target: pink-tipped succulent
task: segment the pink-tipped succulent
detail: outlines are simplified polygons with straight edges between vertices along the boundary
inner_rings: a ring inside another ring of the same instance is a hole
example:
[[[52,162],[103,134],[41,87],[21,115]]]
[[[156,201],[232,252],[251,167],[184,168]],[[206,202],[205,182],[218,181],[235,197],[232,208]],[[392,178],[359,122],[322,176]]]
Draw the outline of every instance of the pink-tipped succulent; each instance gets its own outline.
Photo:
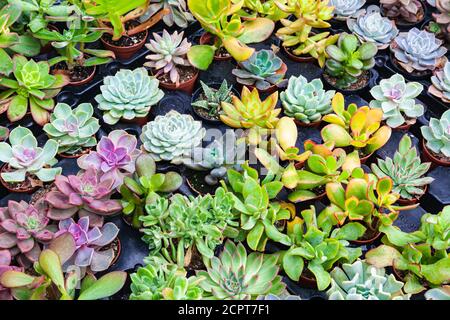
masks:
[[[79,167],[86,170],[91,167],[102,173],[99,181],[112,180],[113,182],[111,190],[116,188],[122,185],[124,177],[132,174],[135,170],[135,158],[142,152],[136,148],[137,144],[137,138],[123,130],[114,130],[106,137],[102,137],[95,151],[83,156],[78,159],[78,163]]]
[[[106,270],[110,266],[115,254],[113,248],[101,250],[106,246],[114,241],[118,234],[119,230],[115,224],[110,222],[107,223],[100,228],[99,227],[89,228],[89,217],[81,217],[76,223],[73,219],[66,219],[59,222],[59,230],[56,234],[56,237],[67,233],[71,234],[75,242],[76,249],[72,257],[64,264],[63,268],[73,265],[88,268],[93,272],[98,272]]]
[[[418,0],[380,0],[380,3],[385,11],[385,15],[390,18],[398,19],[399,18],[403,19],[407,22],[412,23],[416,23],[420,21],[424,18],[424,9],[422,3]]]
[[[8,207],[0,208],[0,249],[8,249],[13,257],[19,254],[18,259],[19,263],[25,265],[26,260],[23,260],[23,256],[32,262],[36,262],[41,251],[40,243],[48,243],[53,239],[55,228],[49,224],[50,219],[46,215],[46,203],[41,199],[33,205],[28,204],[24,201],[18,202],[11,200],[8,203]]]
[[[9,271],[22,271],[23,273],[23,268],[18,267],[9,265],[11,264],[12,257],[10,252],[11,251],[3,249],[5,250],[0,250],[0,278],[4,272]],[[13,298],[11,294],[10,290],[11,289],[3,287],[0,283],[0,301],[3,300],[12,300]]]
[[[78,175],[70,175],[66,177],[61,175],[57,176],[55,180],[55,188],[48,193],[45,198],[49,206],[47,216],[54,220],[64,220],[70,218],[77,213],[81,217],[89,216],[92,227],[96,226],[98,227],[103,225],[104,216],[108,216],[116,213],[120,211],[122,207],[119,200],[111,200],[110,196],[113,190],[114,179],[103,179],[101,173],[92,167],[88,167],[86,171],[82,172]]]

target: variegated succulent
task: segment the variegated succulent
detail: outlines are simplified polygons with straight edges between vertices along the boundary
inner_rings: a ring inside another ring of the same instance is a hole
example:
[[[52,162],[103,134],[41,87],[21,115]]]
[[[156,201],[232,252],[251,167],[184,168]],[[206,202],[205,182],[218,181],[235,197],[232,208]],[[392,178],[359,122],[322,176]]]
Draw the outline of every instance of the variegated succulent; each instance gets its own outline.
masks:
[[[437,70],[431,78],[432,85],[429,88],[429,92],[443,101],[450,104],[450,63],[448,60],[444,66],[443,70]]]

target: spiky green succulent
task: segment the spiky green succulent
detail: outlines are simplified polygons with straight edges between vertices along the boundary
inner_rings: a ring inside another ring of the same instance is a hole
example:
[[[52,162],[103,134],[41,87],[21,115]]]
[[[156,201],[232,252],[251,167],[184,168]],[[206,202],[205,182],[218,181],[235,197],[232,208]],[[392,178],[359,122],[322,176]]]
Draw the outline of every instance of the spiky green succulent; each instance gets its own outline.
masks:
[[[281,276],[278,276],[277,257],[253,252],[248,255],[244,246],[240,242],[236,245],[231,241],[227,241],[219,257],[211,257],[211,266],[207,267],[207,271],[198,271],[197,276],[204,277],[204,280],[200,282],[200,286],[205,292],[205,294],[210,294],[212,299],[223,300],[253,300],[262,295],[273,294],[277,295],[283,292],[285,288],[285,284],[281,282]]]
[[[170,11],[163,16],[162,20],[167,26],[171,27],[175,24],[177,26],[181,28],[186,28],[190,22],[196,21],[195,20],[191,13],[190,13],[185,0],[150,0],[149,5],[146,12],[140,17],[140,21],[144,22],[151,18],[154,14],[158,12],[162,9],[166,9]]]
[[[58,103],[53,111],[50,122],[45,125],[43,129],[51,139],[57,141],[59,145],[58,149],[58,153],[64,153],[73,155],[81,152],[83,149],[95,146],[97,142],[95,135],[100,127],[98,119],[93,117],[93,108],[91,104],[87,103],[83,103],[73,109],[68,105],[64,103]]]
[[[424,108],[422,104],[416,103],[415,98],[423,91],[423,85],[417,82],[406,82],[403,76],[399,74],[395,74],[390,78],[381,80],[379,85],[373,87],[370,92],[375,99],[370,102],[370,108],[379,108],[383,110],[383,119],[391,128],[395,128],[403,124],[409,120],[404,118],[416,119],[424,114]]]
[[[177,111],[172,110],[163,116],[158,116],[152,121],[146,124],[142,129],[142,133],[140,137],[143,144],[144,149],[154,157],[155,161],[159,161],[163,160],[170,161],[180,156],[189,154],[192,149],[200,144],[206,132],[199,121],[195,121],[192,116],[178,113]]]
[[[279,95],[284,109],[285,114],[305,123],[310,123],[320,121],[323,115],[329,114],[332,110],[331,101],[335,93],[334,89],[326,91],[323,88],[323,82],[319,79],[314,79],[310,82],[303,76],[299,75],[298,77],[292,76],[289,80],[288,85],[286,90]]]
[[[432,85],[429,88],[429,92],[439,98],[446,103],[450,103],[450,62],[447,61],[444,66],[443,70],[438,70],[431,78]]]
[[[94,98],[98,103],[98,108],[104,111],[103,120],[108,124],[116,124],[121,119],[131,120],[137,118],[141,118],[147,116],[151,107],[159,102],[164,95],[163,91],[158,89],[159,81],[153,77],[148,76],[148,71],[144,68],[138,68],[134,70],[128,70],[124,69],[120,70],[113,76],[108,76],[104,78],[104,84],[100,87],[101,93]]]
[[[428,126],[422,126],[421,131],[423,136],[426,141],[426,146],[432,151],[438,154],[444,155],[446,157],[450,157],[450,110],[448,110],[439,118],[441,119],[431,118]]]
[[[330,272],[331,278],[331,286],[327,293],[329,300],[409,300],[410,294],[404,294],[402,290],[404,283],[396,280],[393,274],[387,275],[384,268],[377,268],[366,263],[365,261],[358,260],[351,264],[343,264],[342,268],[336,267]]]
[[[227,82],[225,78],[218,89],[211,88],[202,81],[200,81],[203,92],[204,97],[202,99],[201,97],[192,103],[192,106],[195,107],[201,108],[206,110],[210,116],[214,116],[218,115],[221,109],[221,102],[231,103],[233,94],[232,90],[233,86],[228,86]]]

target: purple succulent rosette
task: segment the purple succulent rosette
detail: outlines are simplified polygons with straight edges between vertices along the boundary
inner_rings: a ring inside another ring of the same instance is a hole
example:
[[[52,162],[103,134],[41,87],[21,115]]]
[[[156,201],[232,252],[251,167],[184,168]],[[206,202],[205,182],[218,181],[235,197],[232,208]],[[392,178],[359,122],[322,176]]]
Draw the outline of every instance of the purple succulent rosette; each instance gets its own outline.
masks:
[[[137,138],[123,130],[114,130],[106,137],[102,137],[95,151],[83,156],[78,159],[78,163],[79,167],[86,170],[91,167],[102,173],[100,181],[113,180],[113,184],[110,188],[115,189],[122,185],[124,177],[133,174],[135,170],[135,160],[141,152],[140,150],[136,149],[137,143]]]
[[[93,272],[98,272],[106,270],[111,264],[114,258],[114,251],[112,247],[105,250],[100,250],[104,247],[111,243],[117,238],[119,231],[118,227],[114,223],[108,222],[100,228],[99,227],[89,228],[89,217],[81,217],[76,223],[73,219],[66,219],[59,222],[59,230],[55,236],[57,237],[66,233],[71,233],[76,245],[76,250],[72,257],[62,265],[64,270],[71,266],[75,265],[82,268],[88,268]]]
[[[8,203],[8,207],[0,208],[0,249],[6,249],[10,251],[11,256],[15,256],[19,263],[24,266],[29,265],[29,261],[33,262],[37,261],[41,250],[39,243],[45,244],[50,242],[54,238],[55,226],[49,224],[50,220],[46,215],[46,204],[42,198],[33,205],[28,204],[24,201],[18,202],[11,200]]]
[[[11,264],[12,257],[11,254],[9,250],[0,250],[0,278],[4,272],[12,270],[17,271],[22,271],[23,273],[23,268],[18,267],[9,265]],[[13,296],[12,296],[9,288],[5,288],[0,283],[0,300],[13,300]]]
[[[91,227],[101,227],[104,222],[104,216],[109,216],[117,213],[121,211],[122,207],[119,200],[111,200],[110,197],[114,190],[113,186],[114,182],[113,179],[105,179],[94,167],[89,167],[87,170],[77,175],[64,176],[60,175],[55,178],[55,188],[48,193],[45,199],[49,205],[47,216],[55,221],[63,220],[73,217],[77,212],[79,217],[89,217],[90,221]]]

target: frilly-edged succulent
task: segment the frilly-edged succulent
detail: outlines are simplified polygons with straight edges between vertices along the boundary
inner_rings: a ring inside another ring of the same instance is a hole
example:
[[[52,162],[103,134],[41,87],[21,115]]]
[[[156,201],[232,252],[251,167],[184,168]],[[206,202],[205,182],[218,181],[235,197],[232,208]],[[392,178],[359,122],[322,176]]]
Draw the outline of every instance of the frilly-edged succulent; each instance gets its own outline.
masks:
[[[448,285],[444,285],[444,286],[436,288],[430,289],[425,293],[425,298],[428,300],[450,300],[450,286]]]
[[[334,7],[334,14],[336,19],[341,20],[345,20],[351,17],[355,17],[362,13],[363,11],[361,8],[363,7],[366,1],[367,0],[330,0],[330,1],[329,5]]]
[[[206,132],[199,121],[195,121],[192,116],[178,113],[177,111],[172,110],[163,116],[158,116],[152,121],[146,124],[142,129],[142,133],[140,137],[143,144],[144,149],[154,157],[155,161],[159,161],[164,160],[169,161],[188,153],[195,147],[200,144]]]
[[[320,121],[323,115],[330,113],[332,111],[331,104],[332,97],[334,96],[335,92],[334,90],[325,91],[323,88],[323,82],[319,79],[314,79],[310,82],[306,81],[308,80],[301,75],[297,77],[293,76],[289,79],[288,85],[286,90],[280,94],[280,99],[281,99],[285,114],[305,123],[310,123]]]
[[[377,268],[366,263],[365,261],[358,260],[351,264],[343,264],[342,268],[336,267],[330,272],[331,278],[331,286],[327,293],[329,300],[409,300],[410,294],[404,294],[402,290],[404,283],[396,280],[394,274],[386,275],[384,268]]]
[[[386,17],[382,17],[378,6],[370,6],[366,9],[366,13],[358,16],[356,20],[352,19],[347,19],[347,25],[350,31],[354,33],[361,41],[370,42],[374,42],[380,50],[388,47],[390,43],[398,34],[398,30],[394,22],[390,20]]]
[[[104,78],[104,84],[100,87],[101,93],[94,98],[98,103],[98,108],[104,111],[103,120],[109,124],[116,124],[121,118],[130,120],[147,116],[152,106],[159,102],[164,95],[163,91],[158,89],[159,81],[153,77],[149,76],[146,68],[138,68],[134,70],[128,70],[124,69],[120,70],[113,76],[108,76]]]
[[[278,58],[272,50],[261,50],[254,53],[248,60],[244,61],[239,64],[240,68],[232,70],[233,75],[237,76],[237,82],[244,85],[254,86],[259,90],[267,90],[272,84],[280,87],[285,86],[286,80],[283,80],[286,70],[282,68],[285,66],[283,62],[279,57]]]
[[[254,252],[248,255],[244,246],[239,242],[236,246],[232,241],[227,241],[224,248],[219,257],[211,257],[211,266],[207,267],[207,271],[198,271],[197,276],[204,277],[204,281],[200,282],[200,286],[205,292],[210,294],[212,299],[225,300],[250,300],[255,299],[260,295],[274,294],[276,295],[282,293],[286,286],[281,282],[281,278],[278,274],[277,260],[276,256],[270,256]]]
[[[35,176],[42,182],[49,182],[54,180],[56,175],[60,174],[62,170],[60,167],[56,168],[50,168],[57,163],[55,156],[58,149],[58,143],[51,139],[46,142],[43,148],[39,147],[36,139],[31,131],[27,128],[19,126],[10,132],[9,139],[10,144],[4,142],[0,142],[0,161],[7,163],[12,170],[9,172],[2,172],[1,177],[7,182],[13,183],[25,181],[30,175]],[[32,185],[37,183],[35,181],[31,181]]]
[[[80,219],[76,222],[71,218],[59,221],[59,230],[55,235],[56,238],[63,234],[68,233],[73,237],[76,247],[74,254],[67,261],[63,266],[63,269],[74,265],[83,268],[88,268],[93,272],[98,272],[106,270],[110,265],[113,260],[115,252],[113,248],[104,249],[106,246],[114,241],[118,235],[119,231],[118,227],[114,223],[109,222],[100,227],[90,227],[89,216],[78,218]]]
[[[445,64],[443,69],[436,71],[434,75],[431,78],[432,85],[429,88],[429,92],[439,98],[446,103],[450,103],[450,63],[448,60]]]
[[[407,32],[403,32],[398,35],[390,45],[390,49],[398,63],[408,72],[433,70],[439,66],[444,56],[447,52],[446,48],[442,46],[442,40],[437,39],[434,34],[426,31],[413,28]]]
[[[425,175],[429,170],[431,163],[422,163],[415,147],[412,147],[412,142],[408,135],[404,135],[399,144],[398,151],[395,153],[393,158],[387,157],[383,160],[379,158],[377,164],[372,163],[371,167],[374,174],[379,178],[388,177],[392,179],[393,185],[393,192],[399,194],[404,199],[411,199],[418,198],[424,194],[426,186],[431,183],[434,179],[430,177],[425,177]]]
[[[46,194],[45,199],[49,205],[47,216],[54,220],[62,220],[67,219],[78,213],[78,216],[82,217],[86,216],[90,217],[91,226],[99,226],[103,225],[103,217],[118,213],[122,208],[119,200],[111,200],[110,196],[114,189],[113,186],[114,181],[112,178],[100,180],[101,174],[92,167],[88,167],[86,171],[81,172],[77,175],[62,176],[62,175],[57,176],[55,180],[55,188]]]
[[[224,79],[218,90],[210,87],[200,80],[201,85],[204,97],[203,99],[200,97],[195,101],[192,104],[193,107],[200,108],[208,111],[208,115],[218,117],[219,113],[221,109],[221,103],[223,102],[232,103],[232,96],[234,95],[232,90],[233,86],[228,86],[226,79]]]
[[[420,21],[424,18],[424,9],[422,4],[420,0],[380,0],[380,4],[382,7],[383,11],[387,17],[392,18],[398,19],[402,19],[410,23],[416,23]]]
[[[383,110],[383,118],[391,128],[396,128],[408,122],[408,118],[413,121],[424,114],[424,107],[420,104],[415,102],[415,98],[423,91],[423,85],[417,82],[406,82],[403,76],[399,74],[394,74],[391,78],[381,80],[379,85],[373,87],[370,91],[375,100],[370,101],[370,108],[379,108]]]
[[[161,35],[153,33],[154,40],[152,39],[146,45],[147,49],[149,49],[152,54],[145,56],[148,62],[144,63],[144,66],[152,68],[156,70],[156,78],[164,74],[168,74],[171,82],[179,85],[180,77],[178,66],[189,66],[191,65],[187,59],[186,55],[191,46],[187,39],[183,39],[184,32],[178,33],[176,30],[173,34],[169,34],[165,29]]]
[[[446,157],[450,157],[450,110],[448,110],[439,118],[441,119],[431,118],[428,126],[422,126],[421,131],[423,136],[426,141],[426,147],[430,149],[432,152],[443,155]]]
[[[114,130],[107,136],[102,137],[97,146],[96,151],[91,151],[89,154],[81,156],[77,161],[78,166],[82,169],[86,170],[90,167],[94,167],[97,171],[101,173],[100,181],[110,180],[114,181],[110,189],[114,189],[122,184],[124,176],[131,175],[135,170],[135,159],[142,152],[136,148],[137,144],[137,138],[123,130]]]
[[[58,142],[59,147],[57,152],[75,155],[83,151],[83,149],[89,148],[95,146],[97,143],[95,136],[100,127],[98,119],[92,117],[93,115],[93,108],[91,104],[87,103],[83,103],[74,109],[64,103],[58,103],[55,108],[51,116],[50,122],[45,125],[43,129],[51,139],[53,139]]]
[[[50,220],[46,215],[46,206],[42,199],[33,205],[28,204],[24,201],[18,202],[10,200],[7,207],[0,208],[0,249],[9,249],[11,256],[22,255],[18,258],[19,264],[26,265],[27,261],[36,262],[42,249],[39,244],[49,243],[53,238],[56,230],[49,225]]]
[[[192,15],[189,11],[186,4],[186,0],[150,0],[150,2],[146,12],[140,17],[140,21],[144,22],[151,18],[154,14],[158,12],[162,9],[166,9],[170,11],[163,16],[162,20],[167,26],[172,27],[174,23],[177,26],[181,28],[186,28],[190,22],[196,21]]]

